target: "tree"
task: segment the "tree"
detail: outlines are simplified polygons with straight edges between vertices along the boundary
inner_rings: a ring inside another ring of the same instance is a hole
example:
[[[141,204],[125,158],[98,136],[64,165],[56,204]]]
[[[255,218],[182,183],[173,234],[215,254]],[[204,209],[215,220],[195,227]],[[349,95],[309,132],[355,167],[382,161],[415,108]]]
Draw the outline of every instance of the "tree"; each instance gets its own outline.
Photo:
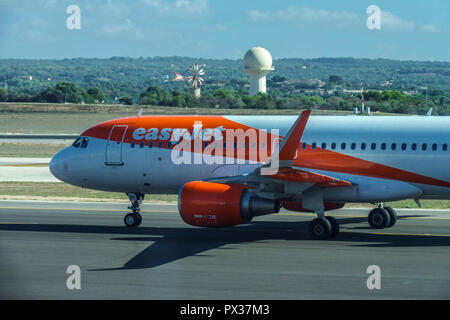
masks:
[[[130,95],[127,95],[123,96],[119,98],[119,102],[122,104],[128,105],[132,105],[133,104],[132,97]]]
[[[287,77],[278,75],[276,75],[272,77],[271,80],[276,83],[279,83],[287,81],[288,79]]]
[[[157,86],[152,85],[148,87],[146,91],[140,94],[139,104],[152,105],[171,105],[172,101],[170,95],[163,89]]]
[[[92,87],[87,90],[88,102],[101,103],[105,103],[103,102],[107,99],[106,98],[102,90],[97,87]]]
[[[344,82],[343,78],[341,76],[337,75],[330,75],[329,78],[329,83],[337,85],[342,85]]]
[[[53,87],[49,87],[40,93],[40,101],[48,102],[61,103],[65,102],[76,103],[80,103],[85,100],[86,94],[83,90],[74,84],[69,82],[62,82],[57,84],[57,85]]]
[[[7,101],[8,93],[6,89],[2,88],[0,88],[0,101],[2,102]]]

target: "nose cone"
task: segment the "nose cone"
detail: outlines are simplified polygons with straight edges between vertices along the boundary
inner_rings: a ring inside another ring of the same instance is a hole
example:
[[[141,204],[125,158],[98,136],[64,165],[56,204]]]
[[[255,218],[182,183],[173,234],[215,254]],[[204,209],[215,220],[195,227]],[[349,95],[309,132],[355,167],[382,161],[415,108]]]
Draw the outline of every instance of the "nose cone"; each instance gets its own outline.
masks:
[[[52,174],[58,179],[62,181],[64,181],[63,171],[64,169],[64,160],[63,151],[60,151],[52,158],[49,164],[49,169]]]

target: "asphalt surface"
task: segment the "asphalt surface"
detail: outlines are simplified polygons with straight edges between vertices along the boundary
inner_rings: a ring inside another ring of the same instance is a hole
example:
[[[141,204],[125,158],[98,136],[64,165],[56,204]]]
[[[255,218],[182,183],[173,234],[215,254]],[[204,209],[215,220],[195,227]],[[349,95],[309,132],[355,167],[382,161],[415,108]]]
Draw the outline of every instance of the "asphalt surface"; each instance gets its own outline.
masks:
[[[308,238],[307,226],[312,217],[308,214],[281,214],[259,217],[250,224],[223,229],[204,229],[188,226],[181,219],[174,205],[146,204],[142,207],[143,223],[139,228],[127,228],[122,225],[127,204],[70,203],[46,202],[0,201],[0,297],[26,299],[450,299],[450,211],[410,210],[398,210],[399,220],[393,228],[380,230],[369,229],[367,222],[367,209],[343,209],[332,213],[341,223],[341,234],[335,240],[315,241]],[[365,272],[370,265],[379,265],[381,273],[381,289],[369,290],[365,284],[369,275]],[[81,289],[68,290],[66,283],[69,276],[66,272],[69,265],[78,265],[81,271]]]

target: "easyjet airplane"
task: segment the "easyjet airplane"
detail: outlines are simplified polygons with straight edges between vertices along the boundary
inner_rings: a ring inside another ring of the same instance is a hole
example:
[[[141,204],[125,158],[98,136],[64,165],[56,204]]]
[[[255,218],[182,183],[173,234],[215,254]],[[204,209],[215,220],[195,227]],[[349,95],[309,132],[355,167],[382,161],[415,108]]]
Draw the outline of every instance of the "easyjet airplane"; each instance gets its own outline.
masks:
[[[411,116],[407,117],[311,116],[309,110],[297,116],[141,116],[108,121],[89,128],[70,146],[56,154],[50,162],[50,170],[55,177],[70,184],[85,188],[126,193],[131,203],[131,213],[125,214],[125,226],[134,227],[141,224],[140,206],[145,194],[178,193],[178,205],[181,218],[188,224],[203,227],[226,227],[250,222],[253,217],[278,212],[281,207],[291,211],[313,212],[319,216],[310,223],[309,232],[313,239],[328,239],[336,236],[339,231],[338,221],[331,216],[325,216],[326,211],[343,207],[348,202],[374,203],[378,206],[367,215],[371,228],[390,228],[397,222],[397,215],[392,208],[384,206],[384,202],[405,199],[415,199],[419,205],[419,199],[450,199],[450,117]]]

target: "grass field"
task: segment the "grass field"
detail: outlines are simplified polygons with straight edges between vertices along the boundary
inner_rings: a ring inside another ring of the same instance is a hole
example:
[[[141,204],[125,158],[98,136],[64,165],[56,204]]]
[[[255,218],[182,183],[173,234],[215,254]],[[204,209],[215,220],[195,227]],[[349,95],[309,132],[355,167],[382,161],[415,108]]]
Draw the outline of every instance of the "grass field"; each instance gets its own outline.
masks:
[[[20,103],[0,103],[0,133],[24,133],[47,134],[51,133],[68,134],[79,134],[91,126],[104,121],[126,117],[131,117],[136,116],[140,108],[143,108],[143,115],[257,115],[299,115],[302,109],[276,109],[272,110],[262,109],[233,109],[179,108],[155,106],[149,106],[95,105],[63,104],[42,104]],[[313,110],[313,115],[348,115],[353,113],[348,111],[318,110]]]
[[[67,144],[51,144],[29,143],[0,143],[0,157],[13,157],[36,158],[49,158],[56,154],[59,151],[69,145]]]
[[[52,200],[83,201],[120,201],[127,202],[128,200],[125,194],[99,191],[80,188],[63,183],[41,182],[0,182],[0,199],[17,199],[21,200],[25,199]],[[450,200],[421,200],[422,208],[431,209],[450,209]],[[176,203],[179,195],[146,195],[145,202],[161,202]],[[395,208],[417,208],[416,203],[412,200],[403,200],[389,203],[389,205]],[[354,207],[374,207],[374,205],[368,204],[347,204],[345,207],[349,208]]]
[[[0,199],[45,199],[49,200],[96,201],[123,201],[127,203],[128,199],[125,193],[118,193],[99,191],[81,188],[64,183],[50,182],[0,182]],[[171,202],[176,203],[179,195],[146,195],[145,201],[153,202]]]

